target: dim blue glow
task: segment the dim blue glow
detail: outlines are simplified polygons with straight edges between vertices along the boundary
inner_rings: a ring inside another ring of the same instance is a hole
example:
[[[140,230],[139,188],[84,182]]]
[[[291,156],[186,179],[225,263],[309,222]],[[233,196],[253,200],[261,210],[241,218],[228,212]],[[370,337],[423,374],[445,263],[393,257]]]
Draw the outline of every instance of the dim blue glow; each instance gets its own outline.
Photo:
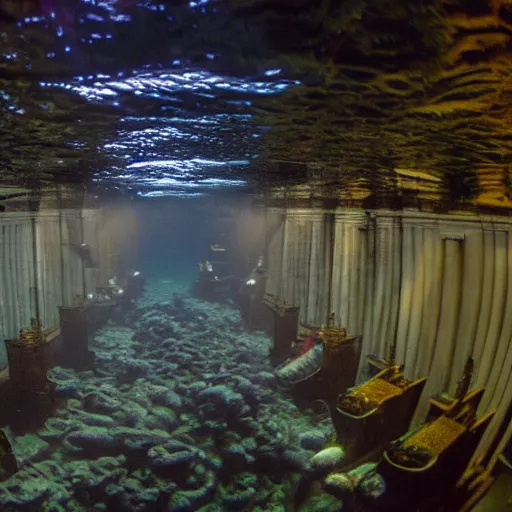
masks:
[[[282,70],[280,69],[272,69],[265,71],[264,75],[265,74],[267,76],[274,76],[280,73],[281,73]]]
[[[117,96],[118,94],[110,89],[106,88],[100,89],[97,93],[102,96]]]
[[[103,22],[105,21],[104,18],[98,15],[93,13],[90,13],[86,15],[86,18],[92,21]]]
[[[178,197],[187,198],[200,197],[205,194],[198,192],[187,192],[176,190],[161,190],[159,191],[149,191],[145,192],[141,191],[137,193],[140,197]]]
[[[248,165],[249,163],[247,160],[222,162],[198,158],[195,158],[188,161],[172,160],[164,160],[152,161],[138,162],[128,165],[126,169],[152,167],[169,167],[175,169],[181,169],[192,168],[199,164],[199,165],[212,166],[241,165]]]
[[[118,14],[120,15],[111,15],[110,18],[112,21],[117,22],[128,22],[132,21],[132,20],[131,16],[123,14]]]
[[[66,46],[65,48],[65,52],[69,52],[71,51],[71,47],[70,46]]]
[[[57,30],[57,34],[60,38],[62,36],[64,32],[62,26],[59,26]]]
[[[173,94],[178,91],[188,91],[211,98],[215,98],[215,90],[227,90],[235,92],[265,95],[277,93],[299,83],[298,81],[281,80],[268,82],[262,81],[253,82],[247,79],[220,76],[204,71],[199,71],[179,73],[159,72],[161,73],[147,72],[141,73],[134,70],[134,76],[112,80],[106,75],[98,75],[97,79],[105,79],[101,82],[97,81],[91,84],[81,84],[78,78],[70,83],[72,91],[91,101],[105,100],[105,90],[131,92],[135,95],[175,102],[182,101]],[[64,87],[59,83],[47,83],[47,86],[56,87]],[[87,80],[94,80],[93,76],[89,75]]]

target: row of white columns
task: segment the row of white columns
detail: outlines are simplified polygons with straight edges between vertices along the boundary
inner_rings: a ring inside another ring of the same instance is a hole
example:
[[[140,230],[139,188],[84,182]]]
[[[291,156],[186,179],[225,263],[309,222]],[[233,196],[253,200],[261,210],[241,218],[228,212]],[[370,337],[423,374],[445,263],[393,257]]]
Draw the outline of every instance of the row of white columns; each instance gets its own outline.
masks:
[[[489,446],[510,402],[512,395],[512,224],[508,219],[426,214],[411,212],[337,210],[328,212],[318,210],[290,209],[281,211],[273,210],[272,215],[281,215],[283,222],[268,244],[268,290],[283,296],[287,301],[301,307],[301,320],[317,324],[326,323],[330,314],[334,312],[336,322],[355,334],[363,334],[363,355],[372,354],[388,358],[393,356],[396,363],[405,365],[406,375],[411,378],[429,377],[414,422],[422,421],[428,408],[428,396],[445,391],[454,394],[468,356],[475,359],[474,385],[487,388],[479,411],[497,410],[496,415],[479,449],[479,455]],[[358,379],[366,379],[366,361],[362,358]]]
[[[20,329],[29,326],[38,309],[43,327],[57,327],[59,323],[58,305],[72,305],[76,296],[82,297],[84,293],[84,276],[87,285],[87,276],[84,272],[81,256],[70,246],[85,243],[95,248],[99,245],[98,232],[90,228],[88,233],[82,233],[82,224],[84,220],[94,226],[102,212],[98,210],[70,210],[56,211],[45,210],[40,212],[10,212],[0,214],[0,369],[8,365],[3,340],[17,337]],[[95,289],[95,283],[88,283],[91,289]],[[32,241],[35,234],[35,247]]]

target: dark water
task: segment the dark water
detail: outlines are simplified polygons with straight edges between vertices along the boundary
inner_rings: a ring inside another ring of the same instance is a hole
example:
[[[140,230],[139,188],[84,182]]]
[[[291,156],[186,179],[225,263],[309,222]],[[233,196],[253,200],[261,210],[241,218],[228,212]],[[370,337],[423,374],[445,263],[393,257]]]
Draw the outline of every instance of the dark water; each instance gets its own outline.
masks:
[[[504,473],[480,508],[499,511],[510,472],[512,372],[512,243],[509,114],[510,8],[503,2],[375,2],[214,2],[0,0],[0,339],[0,487],[0,511],[324,511],[468,511],[500,471]]]

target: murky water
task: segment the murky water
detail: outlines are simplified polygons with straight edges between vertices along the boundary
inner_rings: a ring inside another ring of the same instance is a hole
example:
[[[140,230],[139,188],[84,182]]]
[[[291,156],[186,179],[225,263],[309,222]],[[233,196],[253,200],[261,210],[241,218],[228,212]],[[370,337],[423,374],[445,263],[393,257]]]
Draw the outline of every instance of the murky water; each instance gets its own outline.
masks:
[[[34,0],[0,1],[0,451],[0,509],[14,511],[287,511],[469,511],[503,472],[480,510],[499,510],[510,467],[512,372],[512,251],[510,149],[510,7],[504,2],[385,2],[277,2]]]
[[[249,196],[216,194],[199,198],[105,200],[68,188],[59,195],[19,196],[3,201],[0,250],[2,337],[8,341],[2,349],[4,429],[17,466],[6,466],[0,496],[3,506],[18,510],[74,509],[81,510],[340,510],[343,501],[359,506],[394,506],[396,477],[379,461],[394,439],[439,414],[428,399],[435,396],[446,405],[455,396],[475,396],[480,408],[458,408],[457,422],[448,414],[441,439],[451,439],[447,446],[425,445],[426,454],[416,456],[417,464],[430,463],[432,450],[448,448],[487,411],[497,412],[464,453],[466,467],[473,454],[492,454],[507,407],[509,350],[508,323],[510,286],[500,276],[506,272],[511,252],[508,221],[475,217],[375,210],[266,207]],[[463,470],[447,465],[449,472]]]

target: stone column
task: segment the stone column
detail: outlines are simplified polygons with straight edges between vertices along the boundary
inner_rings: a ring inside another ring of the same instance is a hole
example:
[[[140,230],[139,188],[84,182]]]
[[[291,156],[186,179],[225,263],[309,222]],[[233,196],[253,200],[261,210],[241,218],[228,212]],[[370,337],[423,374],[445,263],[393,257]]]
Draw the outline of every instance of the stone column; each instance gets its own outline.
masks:
[[[62,219],[63,224],[62,235],[63,276],[64,286],[64,305],[72,306],[75,303],[77,296],[83,297],[83,282],[82,261],[75,247],[81,243],[81,221],[79,212],[75,210],[67,210],[63,212]]]
[[[431,384],[430,390],[437,393],[445,391],[449,383],[451,373],[455,339],[460,307],[461,293],[462,251],[463,235],[443,235],[444,255],[444,267],[442,288],[441,311],[437,330],[436,343],[429,380]]]
[[[61,292],[60,263],[60,247],[59,220],[58,212],[54,210],[52,211],[43,211],[38,214],[37,250],[38,258],[38,286],[40,301],[40,309],[42,324],[49,327],[57,327],[59,322],[57,306],[60,304]]]
[[[509,320],[512,318],[512,232],[505,233],[507,239],[506,246],[506,278],[502,279],[506,282],[506,296],[503,315],[503,319],[496,354],[493,361],[489,360],[489,363],[494,363],[487,381],[488,392],[484,396],[480,405],[482,411],[498,409],[505,402],[510,401],[510,395],[504,394],[508,378],[512,372],[512,321]]]
[[[311,241],[310,248],[311,256],[309,260],[307,297],[304,312],[301,316],[302,320],[309,324],[317,325],[326,324],[332,309],[330,305],[332,262],[332,223],[333,221],[332,214],[318,210],[311,213],[310,221],[311,223]]]
[[[357,382],[362,382],[368,378],[366,357],[373,349],[371,342],[374,333],[373,316],[375,300],[375,227],[374,219],[368,218],[366,230],[362,234],[362,250],[364,253],[364,260],[366,263],[364,271],[366,276],[365,280],[363,326],[363,334],[361,356],[358,371]]]
[[[366,258],[365,249],[360,242],[362,236],[360,229],[364,224],[365,216],[363,211],[337,209],[334,215],[334,229],[331,295],[331,309],[335,314],[335,320],[336,324],[347,329],[347,333],[362,335],[362,328],[364,303],[366,268]]]
[[[400,299],[399,316],[397,332],[395,360],[396,364],[401,364],[405,363],[405,357],[407,348],[408,336],[412,302],[414,282],[414,259],[413,236],[413,228],[409,225],[404,225],[403,230],[403,236],[401,252],[402,262],[401,284]],[[407,373],[410,370],[406,368]]]
[[[437,327],[440,315],[441,307],[443,268],[443,243],[440,233],[433,222],[424,227],[424,246],[425,270],[423,296],[424,311],[422,317],[422,327],[420,332],[416,368],[405,368],[405,375],[410,378],[417,378],[430,375],[431,368],[435,346]],[[416,412],[412,423],[421,423],[424,419],[429,406],[427,400],[430,393],[434,392],[436,384],[429,378],[426,384],[424,393]]]
[[[282,277],[283,251],[284,237],[284,226],[285,222],[284,211],[273,209],[269,209],[266,214],[272,219],[267,227],[267,231],[279,218],[279,223],[277,228],[272,230],[268,233],[267,246],[267,252],[265,264],[267,272],[266,292],[279,296]]]
[[[502,231],[496,231],[494,234],[494,277],[491,310],[489,321],[489,326],[484,344],[484,350],[481,357],[477,364],[477,376],[476,381],[479,386],[487,387],[483,400],[488,403],[488,397],[493,391],[491,387],[488,387],[492,367],[497,363],[496,356],[498,349],[499,336],[501,331],[504,319],[503,315],[505,303],[507,295],[507,286],[508,272],[507,265],[508,261],[507,254],[507,241],[506,234]],[[512,322],[511,317],[504,321]]]
[[[371,311],[373,327],[372,336],[367,345],[368,349],[363,354],[373,354],[383,358],[390,358],[394,350],[397,315],[400,298],[400,289],[401,245],[400,222],[399,215],[393,212],[384,211],[376,213],[376,237],[375,268],[374,276],[375,282],[375,297],[373,311]]]
[[[473,356],[478,369],[485,350],[485,342],[490,322],[495,274],[495,234],[491,224],[483,233],[483,282],[481,296],[480,310],[478,316],[477,331],[473,351]]]
[[[475,229],[474,223],[469,223],[465,224],[466,236],[463,248],[463,259],[461,305],[459,316],[452,369],[449,385],[447,390],[450,394],[454,394],[468,357],[472,355],[474,341],[477,329],[477,324],[481,303],[481,296],[483,272],[483,236],[481,230]]]
[[[425,261],[424,252],[423,227],[421,224],[411,225],[412,233],[413,263],[411,307],[407,339],[407,344],[404,361],[405,367],[414,372],[416,365],[419,349],[419,340],[422,324],[424,308],[424,282],[425,266],[431,263]],[[418,374],[414,377],[420,377]]]
[[[311,224],[311,211],[304,209],[288,209],[285,224],[285,237],[283,255],[283,290],[279,295],[286,300],[289,304],[301,307],[301,320],[304,320],[305,308],[307,302],[311,251],[311,237],[312,233]]]

